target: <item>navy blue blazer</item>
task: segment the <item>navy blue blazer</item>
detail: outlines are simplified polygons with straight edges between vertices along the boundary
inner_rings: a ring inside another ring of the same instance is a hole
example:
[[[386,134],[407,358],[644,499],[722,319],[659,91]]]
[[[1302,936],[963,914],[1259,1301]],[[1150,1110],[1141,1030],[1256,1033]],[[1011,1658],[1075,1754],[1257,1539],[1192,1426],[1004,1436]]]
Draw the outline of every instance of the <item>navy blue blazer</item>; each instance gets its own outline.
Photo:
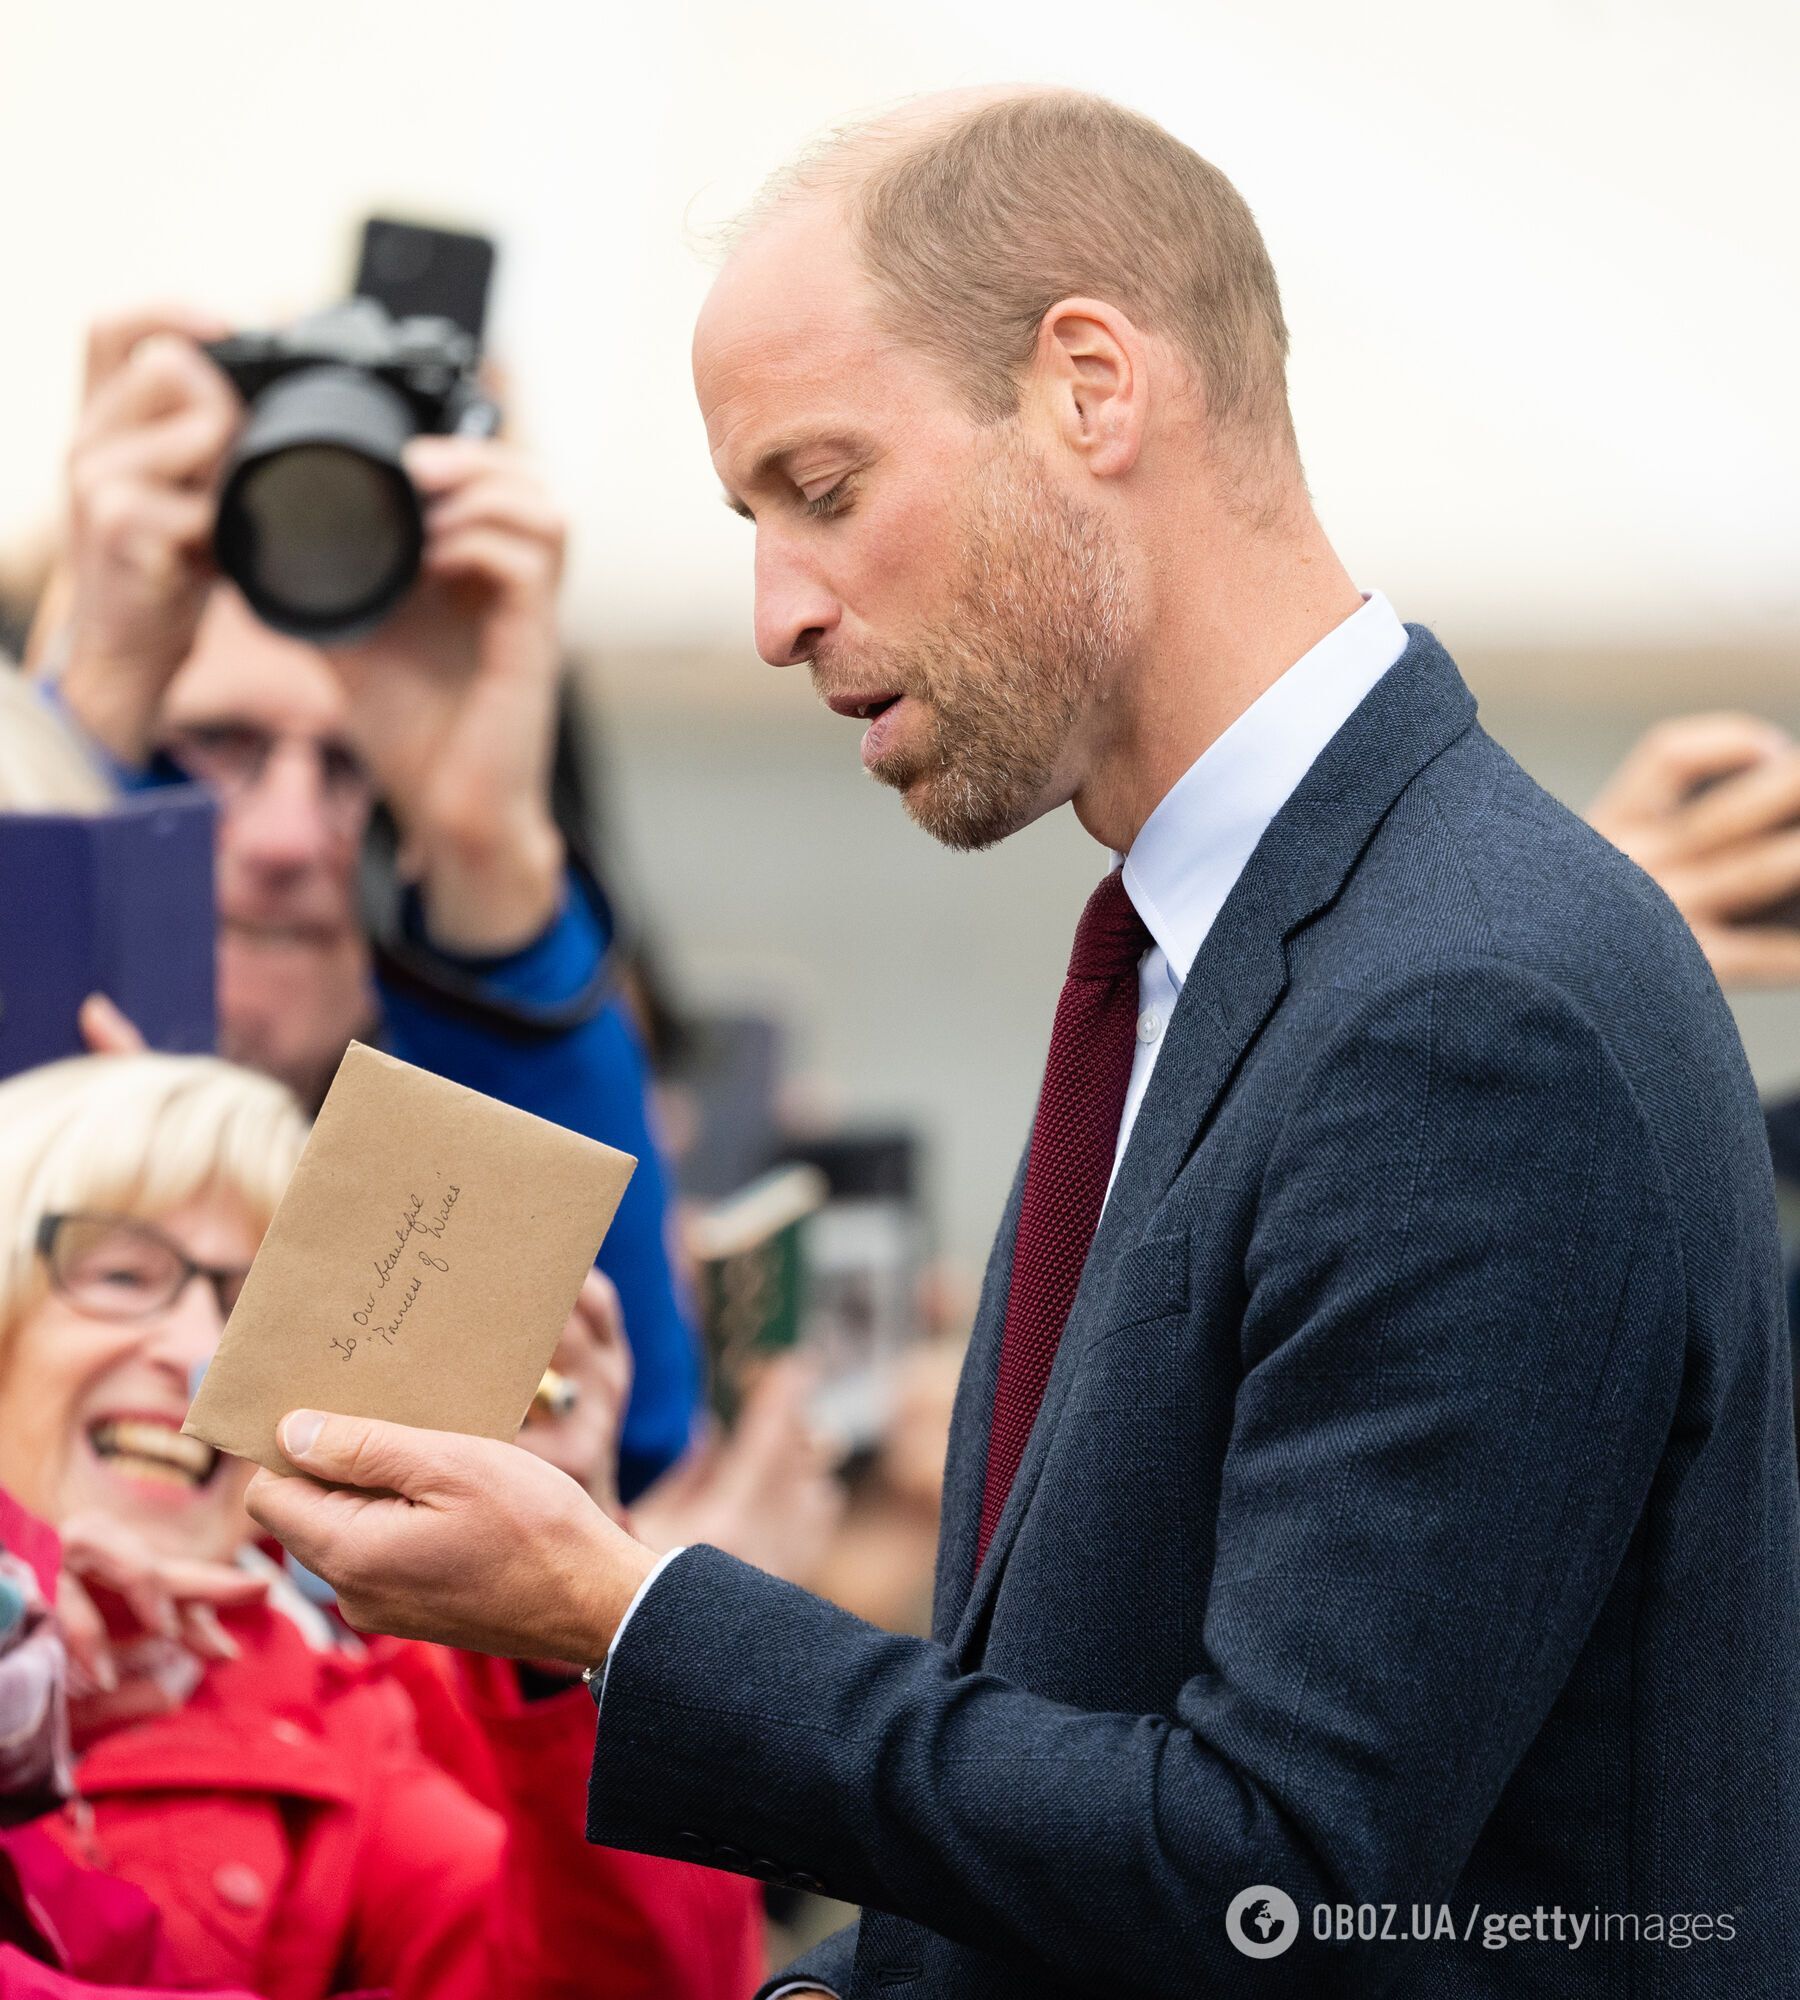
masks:
[[[1730,1014],[1683,921],[1643,874],[1542,792],[1476,724],[1474,702],[1442,647],[1415,626],[1406,652],[1346,723],[1267,831],[1190,971],[1085,1270],[1026,1457],[979,1575],[973,1561],[1018,1185],[989,1268],[951,1435],[932,1639],[890,1636],[706,1547],[680,1557],[649,1592],[611,1666],[590,1785],[589,1839],[816,1887],[863,1906],[861,1920],[794,1969],[853,2000],[1236,1995],[1790,1996],[1800,1990],[1800,1514],[1772,1178],[1758,1102]]]

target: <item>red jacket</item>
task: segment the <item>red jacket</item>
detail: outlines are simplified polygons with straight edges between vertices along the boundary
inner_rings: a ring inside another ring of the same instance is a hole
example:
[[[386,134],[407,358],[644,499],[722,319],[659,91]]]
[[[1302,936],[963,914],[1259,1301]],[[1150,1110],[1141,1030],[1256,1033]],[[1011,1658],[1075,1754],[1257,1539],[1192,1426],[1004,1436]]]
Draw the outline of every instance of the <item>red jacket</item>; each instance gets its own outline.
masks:
[[[90,1747],[77,1773],[92,1825],[73,1810],[52,1825],[70,1855],[137,1885],[159,1906],[170,1984],[246,1988],[269,2000],[317,2000],[349,1988],[389,1988],[402,2000],[743,2000],[762,1976],[761,1923],[755,1884],[690,1866],[589,1847],[583,1838],[584,1783],[594,1730],[593,1702],[580,1686],[528,1705],[508,1664],[379,1641],[363,1656],[315,1649],[280,1611],[259,1606],[227,1615],[243,1657],[216,1665],[176,1713],[121,1729]]]

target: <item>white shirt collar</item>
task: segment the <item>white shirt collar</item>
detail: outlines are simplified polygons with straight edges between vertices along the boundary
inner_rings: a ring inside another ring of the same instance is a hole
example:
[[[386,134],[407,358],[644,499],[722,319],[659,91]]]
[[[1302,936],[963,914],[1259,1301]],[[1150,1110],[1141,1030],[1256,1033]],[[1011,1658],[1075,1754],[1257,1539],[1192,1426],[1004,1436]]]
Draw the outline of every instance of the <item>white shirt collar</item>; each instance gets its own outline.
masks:
[[[1408,644],[1407,633],[1384,595],[1376,591],[1263,692],[1190,767],[1153,810],[1123,861],[1124,886],[1166,960],[1171,983],[1179,989],[1222,906],[1267,827],[1325,747]]]

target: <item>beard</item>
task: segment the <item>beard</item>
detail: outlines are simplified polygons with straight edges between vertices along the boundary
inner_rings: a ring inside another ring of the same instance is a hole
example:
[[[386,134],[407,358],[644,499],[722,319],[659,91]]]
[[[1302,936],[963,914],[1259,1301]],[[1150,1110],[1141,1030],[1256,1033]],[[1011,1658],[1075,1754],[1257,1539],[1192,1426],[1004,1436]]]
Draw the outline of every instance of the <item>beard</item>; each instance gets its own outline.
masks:
[[[950,583],[947,612],[906,645],[820,651],[811,662],[815,686],[883,687],[916,699],[911,745],[882,752],[869,767],[871,777],[898,790],[912,819],[946,847],[968,851],[992,846],[1062,801],[1054,794],[1070,737],[1096,698],[1102,698],[1131,636],[1130,594],[1117,542],[1100,509],[1084,508],[1053,486],[1037,456],[1010,430],[1001,434],[974,481],[962,533],[962,558]]]

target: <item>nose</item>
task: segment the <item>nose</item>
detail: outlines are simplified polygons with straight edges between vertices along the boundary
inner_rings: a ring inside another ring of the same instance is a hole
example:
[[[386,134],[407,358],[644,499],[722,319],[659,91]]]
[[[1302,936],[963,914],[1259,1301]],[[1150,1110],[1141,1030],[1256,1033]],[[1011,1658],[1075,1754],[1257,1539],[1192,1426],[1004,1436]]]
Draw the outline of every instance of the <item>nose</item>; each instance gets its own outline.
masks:
[[[759,530],[756,557],[755,624],[757,652],[771,666],[785,666],[810,659],[826,636],[838,625],[842,609],[823,577],[775,534]]]
[[[275,745],[255,781],[233,799],[223,822],[222,839],[236,863],[269,874],[290,875],[329,863],[339,842],[326,803],[324,766],[315,747],[290,742]]]
[[[196,1272],[173,1303],[146,1326],[141,1353],[148,1362],[174,1376],[186,1396],[194,1379],[196,1364],[211,1361],[223,1332],[223,1318],[213,1284]]]

